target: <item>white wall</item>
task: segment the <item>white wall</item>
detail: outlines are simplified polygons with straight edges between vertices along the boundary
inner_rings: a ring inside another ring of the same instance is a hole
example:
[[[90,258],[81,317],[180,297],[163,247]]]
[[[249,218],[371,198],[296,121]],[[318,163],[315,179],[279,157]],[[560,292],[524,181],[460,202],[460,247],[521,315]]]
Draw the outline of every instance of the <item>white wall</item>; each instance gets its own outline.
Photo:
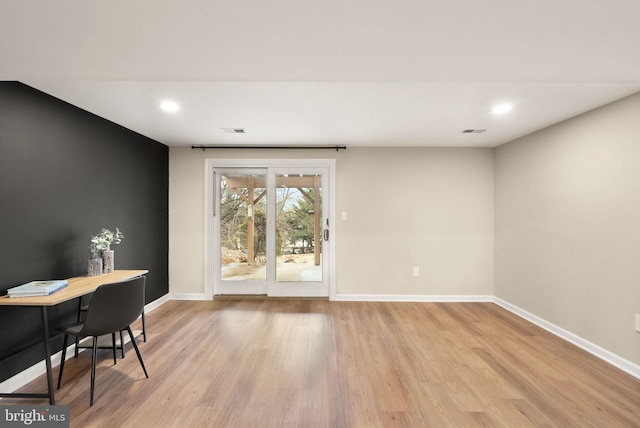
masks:
[[[493,295],[493,153],[491,149],[470,149],[404,148],[386,149],[364,148],[341,151],[269,151],[227,150],[205,151],[174,147],[170,150],[169,277],[170,293],[203,293],[204,220],[203,216],[204,160],[208,158],[336,158],[336,233],[337,294],[436,295]],[[412,276],[412,266],[420,266],[421,276],[416,278]],[[347,212],[348,220],[339,220],[342,211]]]
[[[348,155],[338,162],[337,207],[339,219],[342,211],[347,211],[347,221],[338,220],[337,256],[338,260],[338,292],[347,294],[472,295],[493,295],[493,157],[491,149],[409,149],[387,149],[348,149]],[[413,266],[420,267],[420,277],[412,277]]]
[[[634,332],[634,315],[640,312],[640,93],[497,148],[495,157],[496,271],[495,295],[505,300],[635,363],[640,363],[640,334]]]

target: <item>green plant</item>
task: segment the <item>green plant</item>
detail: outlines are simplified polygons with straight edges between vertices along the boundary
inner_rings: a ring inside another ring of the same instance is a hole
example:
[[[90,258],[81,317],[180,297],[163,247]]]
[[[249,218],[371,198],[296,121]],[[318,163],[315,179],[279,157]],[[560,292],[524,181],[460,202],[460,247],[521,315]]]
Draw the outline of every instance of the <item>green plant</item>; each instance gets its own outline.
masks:
[[[103,228],[100,233],[92,237],[90,241],[89,248],[93,258],[98,258],[100,253],[100,252],[110,250],[110,244],[120,244],[124,236],[120,230],[116,226],[115,233],[107,229]]]

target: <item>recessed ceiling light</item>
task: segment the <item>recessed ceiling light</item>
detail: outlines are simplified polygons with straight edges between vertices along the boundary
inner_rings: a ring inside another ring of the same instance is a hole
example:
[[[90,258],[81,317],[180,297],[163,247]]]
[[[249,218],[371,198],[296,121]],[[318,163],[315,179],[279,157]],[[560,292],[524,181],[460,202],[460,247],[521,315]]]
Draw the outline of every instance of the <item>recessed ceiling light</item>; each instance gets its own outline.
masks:
[[[506,113],[510,111],[511,110],[513,106],[511,104],[507,103],[497,104],[492,110],[492,113],[497,115],[501,115]]]
[[[174,113],[180,110],[180,105],[177,103],[173,101],[167,100],[161,102],[160,107],[163,111],[170,113]]]

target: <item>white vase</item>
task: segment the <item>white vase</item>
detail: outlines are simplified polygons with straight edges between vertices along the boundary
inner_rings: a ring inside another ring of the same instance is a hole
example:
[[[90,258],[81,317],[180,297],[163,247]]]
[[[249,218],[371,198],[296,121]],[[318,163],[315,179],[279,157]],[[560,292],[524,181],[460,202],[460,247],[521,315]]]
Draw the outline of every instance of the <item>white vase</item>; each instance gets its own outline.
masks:
[[[88,260],[88,276],[98,276],[102,275],[103,271],[103,259],[101,258],[93,258]]]
[[[110,273],[114,271],[114,250],[104,250],[102,253],[102,257],[104,264],[104,273]]]

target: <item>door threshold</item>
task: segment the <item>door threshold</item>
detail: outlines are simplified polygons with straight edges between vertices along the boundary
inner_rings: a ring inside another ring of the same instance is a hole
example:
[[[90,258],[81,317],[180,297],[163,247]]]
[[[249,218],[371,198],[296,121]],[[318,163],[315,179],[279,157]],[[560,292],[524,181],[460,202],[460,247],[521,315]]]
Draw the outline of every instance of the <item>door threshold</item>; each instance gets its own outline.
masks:
[[[302,296],[298,297],[292,296],[270,296],[266,295],[243,294],[239,295],[229,294],[222,294],[220,295],[214,295],[214,300],[271,300],[275,301],[280,300],[328,300],[330,299],[327,297],[306,297]]]

